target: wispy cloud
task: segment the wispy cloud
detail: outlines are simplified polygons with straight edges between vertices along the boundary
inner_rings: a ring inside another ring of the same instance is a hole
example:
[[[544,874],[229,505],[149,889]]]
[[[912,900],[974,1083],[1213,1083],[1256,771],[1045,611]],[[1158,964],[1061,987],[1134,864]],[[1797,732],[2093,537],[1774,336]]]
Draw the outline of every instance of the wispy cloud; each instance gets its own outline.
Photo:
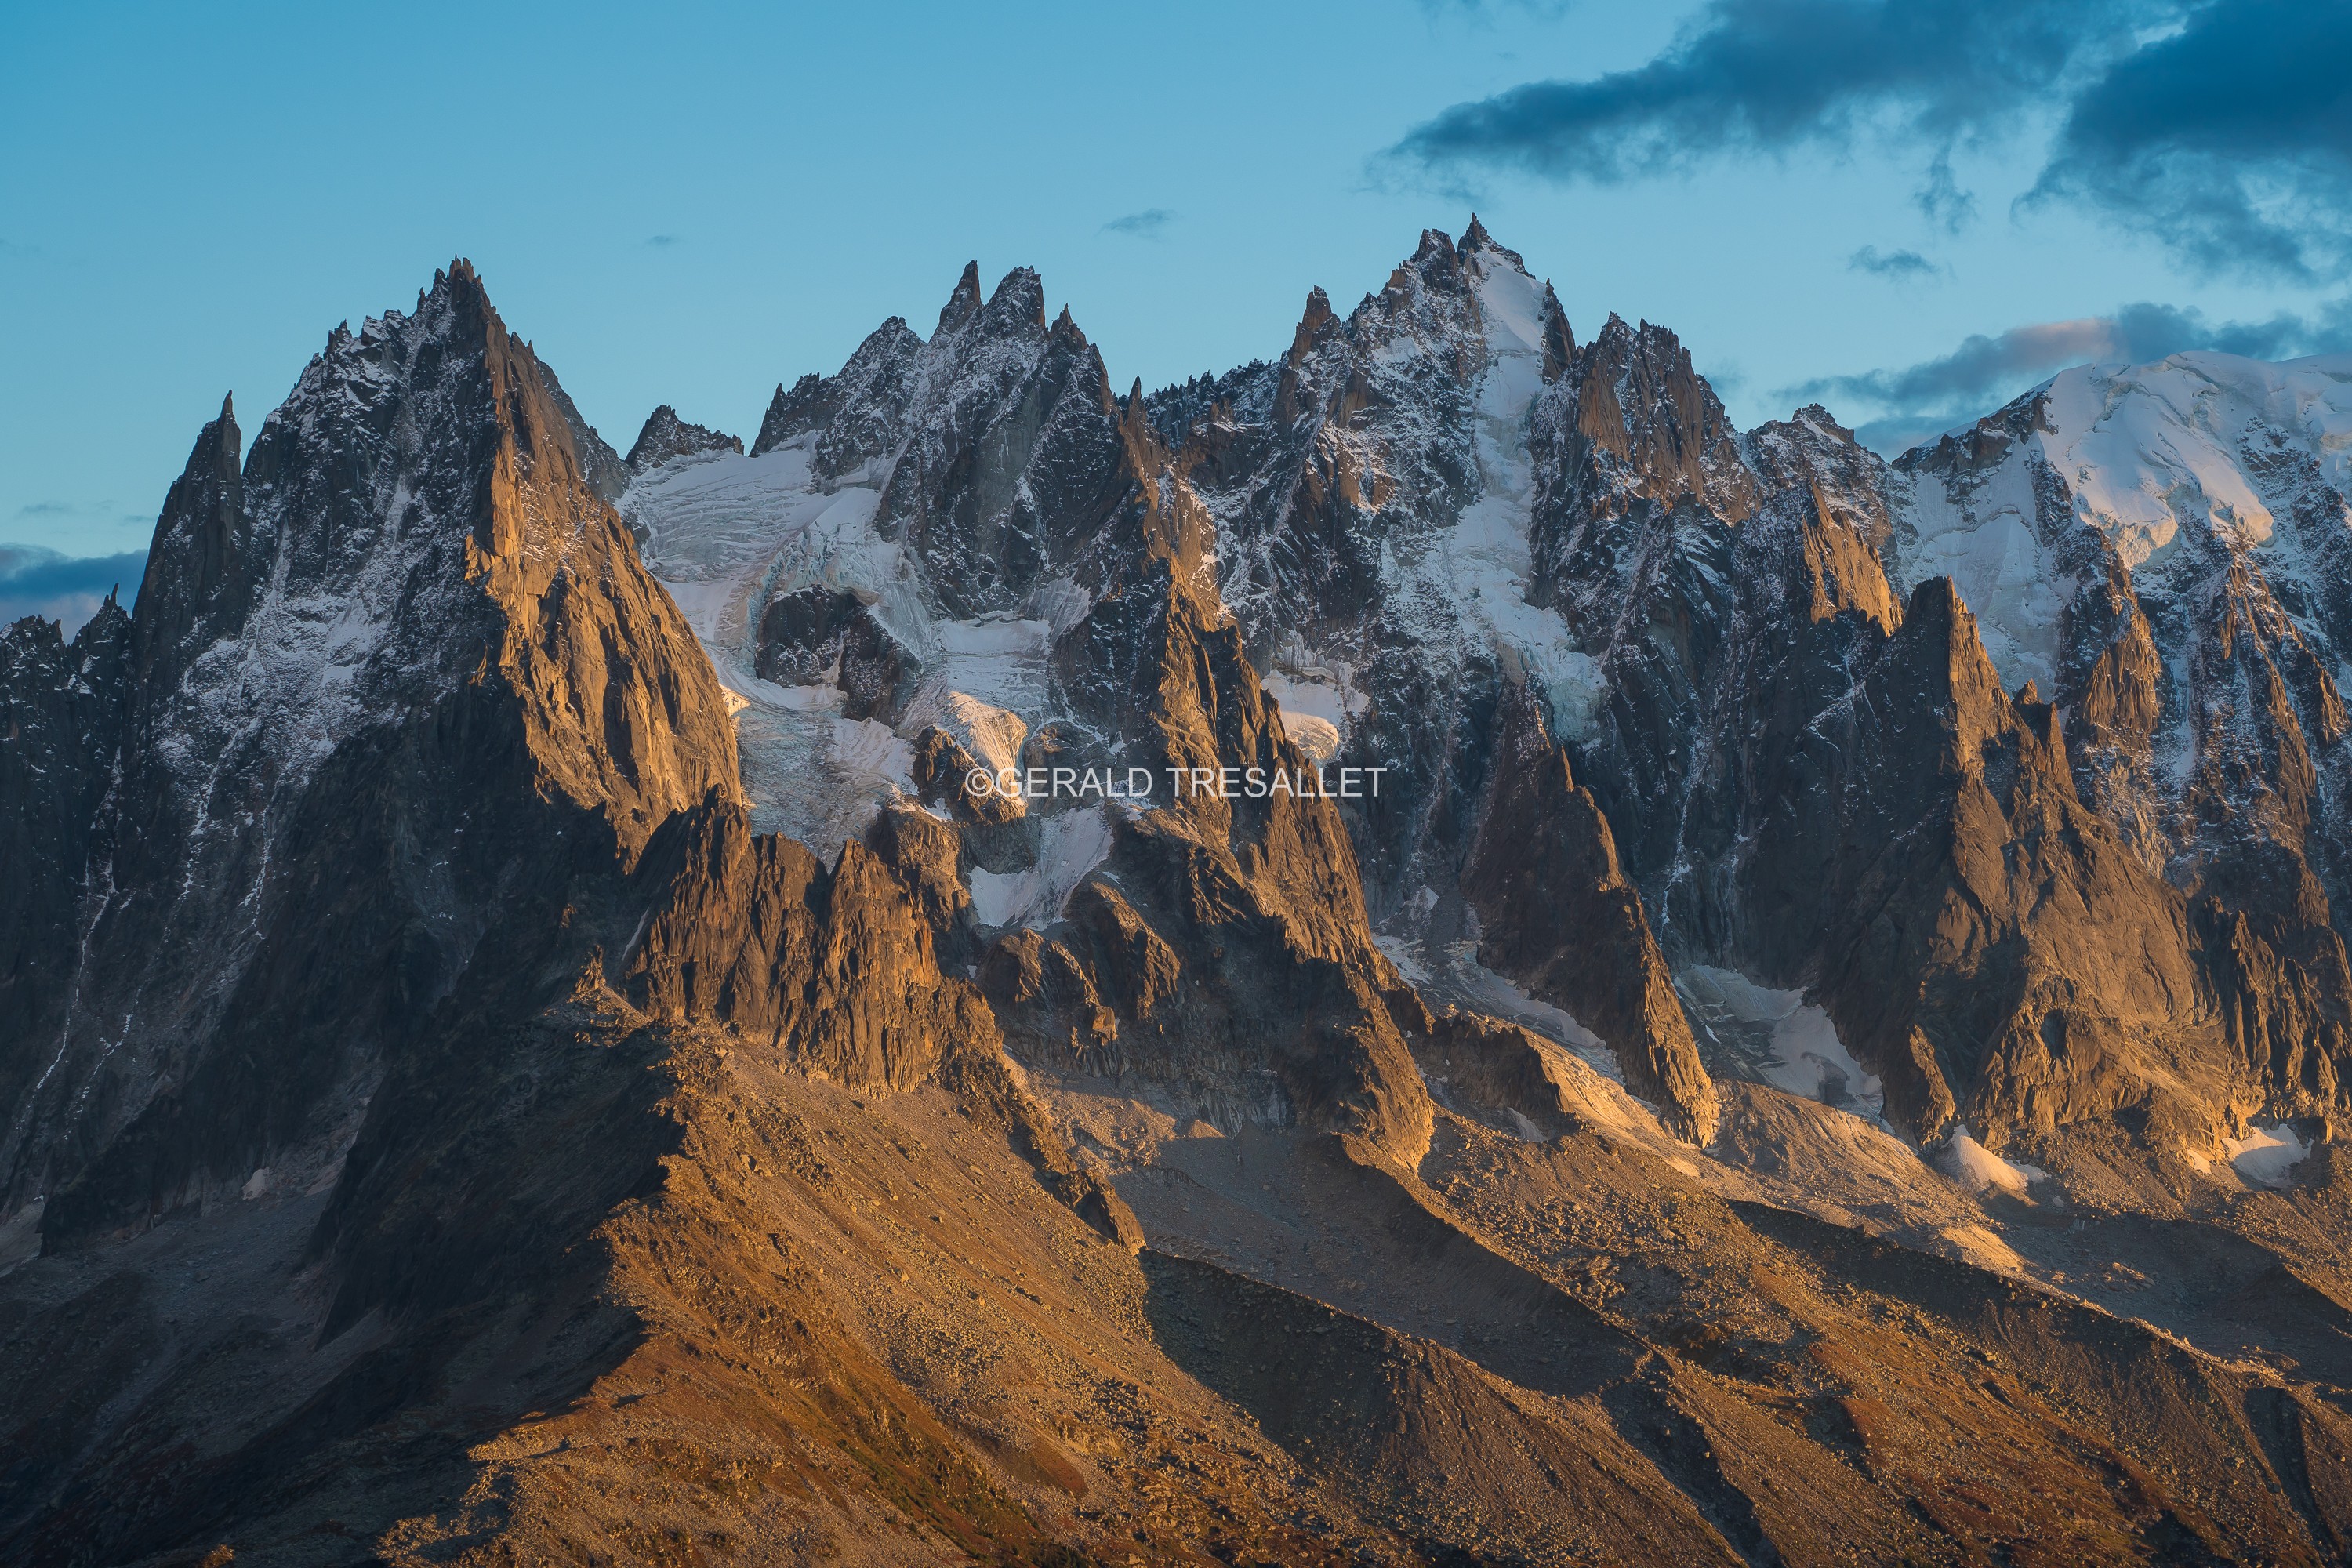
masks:
[[[1948,235],[1958,235],[1975,218],[1978,205],[1973,195],[1960,189],[1951,167],[1948,149],[1938,152],[1931,162],[1923,185],[1914,194],[1913,202],[1928,220]]]
[[[1779,396],[1793,401],[1832,399],[1874,411],[1879,416],[1857,426],[1863,440],[1883,451],[1899,450],[1941,430],[1971,421],[2041,379],[2068,366],[2088,362],[2141,363],[2187,351],[2210,350],[2269,360],[2306,353],[2352,351],[2352,298],[2309,316],[2283,312],[2263,321],[2211,321],[2197,310],[2148,302],[2129,304],[2108,315],[2026,324],[1995,334],[1972,334],[1948,353],[1903,366],[1819,378],[1783,389]]]
[[[1946,268],[1916,251],[1903,248],[1882,252],[1873,246],[1864,246],[1848,258],[1848,268],[1895,281],[1913,282],[1938,279],[1946,275]]]
[[[56,500],[46,500],[24,504],[17,509],[16,516],[32,518],[72,515],[78,509],[70,503]]]
[[[1142,239],[1157,239],[1178,215],[1168,209],[1153,207],[1120,216],[1102,225],[1102,232]]]
[[[1493,13],[1506,9],[1524,10],[1542,16],[1558,16],[1570,9],[1576,0],[1420,0],[1421,9],[1433,18],[1451,16],[1485,20]]]
[[[2312,280],[2352,265],[2352,6],[2297,0],[1712,0],[1662,53],[1639,67],[1582,80],[1539,80],[1449,108],[1410,131],[1381,157],[1453,189],[1477,171],[1511,171],[1564,183],[1614,183],[1684,171],[1717,157],[1874,145],[1927,154],[1916,204],[1939,226],[1957,231],[1975,208],[1950,169],[1954,148],[2005,141],[2048,106],[2065,116],[2024,209],[2065,198],[2156,240],[2203,270]]]
[[[680,237],[671,234],[656,234],[648,237],[644,243],[648,247],[664,248],[673,247],[679,243]]]

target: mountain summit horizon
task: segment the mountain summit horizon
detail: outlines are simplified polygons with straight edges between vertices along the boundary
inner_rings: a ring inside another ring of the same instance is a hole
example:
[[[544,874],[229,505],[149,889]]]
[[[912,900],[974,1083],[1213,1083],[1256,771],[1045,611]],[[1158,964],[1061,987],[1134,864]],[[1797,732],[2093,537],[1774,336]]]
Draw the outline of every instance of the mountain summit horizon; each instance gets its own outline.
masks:
[[[2324,1563],[2352,1542],[2352,1164],[2338,1159],[2351,1094],[2352,356],[2080,366],[1889,462],[1818,405],[1743,432],[1666,327],[1570,321],[1551,285],[1475,219],[1435,230],[1344,313],[1319,285],[1268,357],[1155,391],[1122,386],[1034,269],[961,272],[928,335],[893,316],[832,373],[785,375],[748,436],[654,409],[622,457],[458,258],[402,310],[338,327],[250,438],[226,398],[166,496],[135,595],[0,635],[0,1558],[49,1564],[661,1563]]]

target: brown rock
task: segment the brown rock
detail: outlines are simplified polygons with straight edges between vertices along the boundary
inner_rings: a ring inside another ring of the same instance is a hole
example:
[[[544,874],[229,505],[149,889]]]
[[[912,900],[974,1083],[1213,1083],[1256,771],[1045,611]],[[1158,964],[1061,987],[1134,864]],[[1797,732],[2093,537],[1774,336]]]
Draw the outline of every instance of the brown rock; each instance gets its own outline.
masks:
[[[1513,692],[1498,752],[1497,783],[1463,876],[1463,891],[1481,921],[1480,962],[1567,1010],[1613,1050],[1632,1092],[1660,1106],[1664,1119],[1678,1135],[1702,1146],[1713,1138],[1718,1112],[1716,1099],[1639,895],[1620,869],[1611,827],[1589,792],[1577,786],[1565,751],[1551,741],[1531,692]]]

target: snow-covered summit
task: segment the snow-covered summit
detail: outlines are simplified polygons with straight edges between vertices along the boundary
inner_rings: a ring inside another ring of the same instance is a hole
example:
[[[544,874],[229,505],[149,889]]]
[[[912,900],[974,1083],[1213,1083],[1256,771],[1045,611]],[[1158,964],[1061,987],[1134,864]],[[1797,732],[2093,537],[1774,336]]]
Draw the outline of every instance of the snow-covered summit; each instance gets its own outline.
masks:
[[[2143,366],[2082,366],[2068,370],[1976,426],[1906,455],[1898,465],[1917,481],[1901,529],[1900,571],[1906,583],[1951,574],[1985,628],[1988,647],[2007,680],[2051,686],[2060,662],[2063,609],[2086,564],[2074,558],[2077,531],[2092,533],[2142,584],[2181,586],[2237,558],[2294,589],[2308,579],[2313,600],[2304,613],[2315,627],[2326,617],[2316,590],[2344,571],[2347,517],[2352,517],[2352,355],[2320,356],[2274,364],[2218,353],[2189,353]]]
[[[2274,365],[2221,353],[2182,353],[2151,365],[2114,370],[2087,365],[2065,372],[2053,382],[2042,399],[2049,429],[2041,435],[2042,452],[2074,493],[2077,517],[2106,536],[2136,572],[2174,543],[2182,526],[2203,524],[2229,542],[2251,547],[2274,543],[2279,530],[2273,506],[2297,509],[2318,501],[2308,488],[2315,479],[2333,491],[2340,506],[2352,495],[2352,355],[2318,356]]]

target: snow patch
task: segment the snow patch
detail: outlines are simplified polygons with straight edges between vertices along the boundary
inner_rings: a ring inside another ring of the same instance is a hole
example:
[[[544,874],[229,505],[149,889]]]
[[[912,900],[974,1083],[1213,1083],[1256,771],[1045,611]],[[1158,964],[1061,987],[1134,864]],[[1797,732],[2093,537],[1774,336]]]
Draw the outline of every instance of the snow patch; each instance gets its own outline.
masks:
[[[911,789],[912,749],[882,724],[842,717],[843,693],[832,684],[783,687],[757,675],[757,618],[772,596],[814,584],[857,595],[901,639],[923,627],[919,609],[910,610],[898,544],[879,537],[871,525],[880,499],[875,488],[856,483],[824,490],[811,474],[806,442],[755,457],[722,453],[691,464],[667,464],[637,479],[620,501],[648,569],[677,605],[711,660],[736,723],[740,767],[756,832],[785,832],[827,860],[874,821],[884,801]]]
[[[976,868],[970,875],[974,917],[982,926],[1042,929],[1059,918],[1070,893],[1108,857],[1113,837],[1106,806],[1063,812],[1043,820],[1038,864],[1027,870],[1001,875]]]
[[[1577,646],[1560,612],[1528,603],[1535,474],[1527,433],[1530,411],[1542,389],[1544,287],[1497,250],[1480,248],[1465,259],[1474,279],[1486,365],[1474,395],[1473,444],[1482,490],[1431,549],[1402,556],[1384,544],[1381,572],[1391,584],[1387,597],[1425,624],[1417,633],[1427,642],[1457,637],[1486,646],[1512,681],[1533,681],[1546,697],[1562,731],[1571,739],[1589,739],[1608,685],[1596,662]],[[1392,345],[1399,356],[1423,352],[1416,341]]]
[[[934,683],[927,683],[908,707],[898,729],[902,735],[916,739],[934,725],[951,736],[976,760],[994,773],[1016,769],[1029,726],[1017,715],[960,690],[949,690]]]
[[[1325,678],[1289,676],[1278,669],[1268,674],[1260,684],[1281,705],[1286,721],[1296,716],[1318,719],[1337,731],[1344,731],[1352,715],[1364,706],[1364,700],[1343,689],[1337,681]]]
[[[2065,371],[2039,391],[2038,416],[2028,435],[1990,466],[1922,474],[1897,528],[1897,573],[1906,590],[1935,575],[1949,575],[1978,621],[1987,652],[2009,687],[2031,679],[2051,689],[2062,608],[2076,585],[2058,572],[2053,552],[2076,528],[2097,532],[2137,576],[2200,571],[2200,552],[2178,549],[2183,538],[2210,539],[2231,552],[2247,552],[2267,575],[2305,575],[2304,543],[2282,518],[2305,507],[2321,516],[2352,515],[2352,355],[2318,356],[2274,364],[2227,354],[2193,352],[2142,366],[2086,365]],[[2066,511],[2043,515],[2041,484],[2048,475],[2061,482]]]
[[[1309,761],[1319,767],[1336,756],[1341,745],[1339,730],[1328,721],[1314,715],[1292,715],[1286,712],[1280,716],[1286,736],[1295,743]]]
[[[2045,455],[2073,492],[2076,520],[2109,538],[2135,571],[2173,544],[2185,526],[2204,528],[2231,542],[2251,547],[2272,542],[2276,521],[2248,471],[2244,453],[2278,445],[2299,446],[2339,494],[2352,488],[2352,355],[2320,356],[2274,364],[2221,353],[2194,353],[2129,369],[2084,366],[2057,377],[2049,392],[2050,429],[2041,437]]]
[[[2053,561],[2035,531],[2036,503],[2031,469],[2021,461],[2001,467],[1977,488],[1954,498],[1932,483],[1921,486],[1907,514],[1896,563],[1906,591],[1933,577],[1948,576],[1976,620],[1985,650],[2005,684],[2012,689],[2031,678],[2045,691],[2053,689],[2063,595]]]
[[[2026,1194],[2030,1183],[2048,1180],[2046,1173],[2035,1167],[2011,1163],[1992,1152],[1972,1137],[1965,1124],[1957,1124],[1945,1148],[1936,1156],[1936,1163],[1958,1184],[1975,1194],[1996,1189],[2021,1197]]]
[[[1450,1002],[1467,1010],[1518,1025],[1568,1050],[1585,1067],[1613,1084],[1622,1086],[1622,1070],[1612,1050],[1567,1011],[1532,997],[1514,983],[1478,963],[1475,922],[1471,937],[1447,945],[1443,959],[1432,964],[1427,943],[1406,934],[1375,934],[1374,942],[1406,979],[1435,1003]],[[1429,901],[1408,906],[1425,918],[1436,896],[1423,889]]]
[[[2232,1170],[2248,1185],[2267,1187],[2281,1186],[2292,1181],[2292,1168],[2310,1153],[2310,1146],[2289,1126],[2283,1124],[2269,1128],[2249,1125],[2245,1138],[2223,1140],[2226,1155]]]
[[[1867,1072],[1843,1047],[1825,1010],[1804,1002],[1802,992],[1762,988],[1737,970],[1695,964],[1676,973],[1675,984],[1694,1016],[1717,1044],[1734,1052],[1763,1081],[1796,1097],[1819,1102],[1878,1123],[1884,1120],[1884,1089],[1880,1080]]]

